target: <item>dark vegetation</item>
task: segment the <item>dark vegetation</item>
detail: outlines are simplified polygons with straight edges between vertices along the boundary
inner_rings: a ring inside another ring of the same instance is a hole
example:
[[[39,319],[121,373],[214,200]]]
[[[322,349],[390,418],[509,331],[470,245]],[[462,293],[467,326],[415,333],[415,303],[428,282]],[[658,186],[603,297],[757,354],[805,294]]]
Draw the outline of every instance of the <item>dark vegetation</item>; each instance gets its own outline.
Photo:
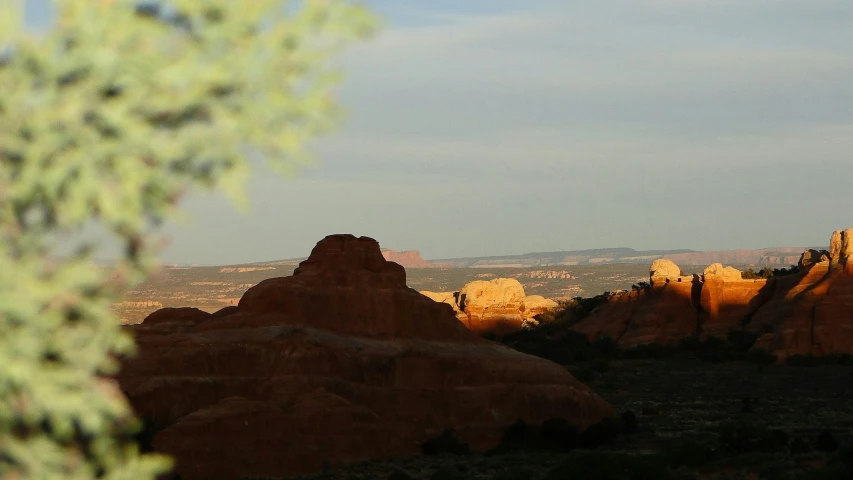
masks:
[[[537,425],[517,421],[506,427],[501,443],[487,452],[472,452],[453,430],[445,430],[423,444],[424,456],[382,461],[376,460],[343,467],[310,477],[314,479],[355,480],[439,480],[446,479],[531,480],[587,479],[604,480],[673,479],[840,480],[853,478],[853,388],[851,370],[836,365],[817,369],[805,367],[708,362],[700,360],[614,360],[611,368],[589,383],[619,413],[580,432],[564,419],[554,418]]]
[[[773,277],[778,277],[800,273],[799,267],[792,265],[788,268],[773,268],[765,267],[757,272],[750,268],[741,272],[742,279],[767,279]]]
[[[647,359],[659,360],[672,359],[692,359],[710,362],[719,362],[742,361],[765,365],[775,362],[775,356],[752,348],[758,336],[744,331],[731,331],[726,339],[712,337],[702,340],[694,336],[685,337],[676,345],[648,344],[628,349],[621,349],[613,338],[605,337],[591,341],[583,334],[568,329],[568,323],[554,321],[506,335],[500,339],[504,344],[522,352],[548,359],[564,366],[583,364],[592,369],[579,374],[587,380],[593,373],[607,370],[609,362],[618,360]],[[840,358],[835,360],[828,363],[840,363]],[[796,360],[806,364],[810,360]]]

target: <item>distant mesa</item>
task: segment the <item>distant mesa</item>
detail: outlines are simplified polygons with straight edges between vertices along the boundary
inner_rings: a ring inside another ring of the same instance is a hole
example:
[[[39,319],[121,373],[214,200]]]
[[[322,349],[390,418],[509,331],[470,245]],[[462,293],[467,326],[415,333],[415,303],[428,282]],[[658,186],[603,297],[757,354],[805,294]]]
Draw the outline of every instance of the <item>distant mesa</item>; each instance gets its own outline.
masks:
[[[614,248],[549,252],[536,252],[517,255],[482,257],[466,257],[435,260],[454,268],[493,268],[508,267],[521,268],[551,266],[598,265],[633,263],[647,264],[656,259],[666,259],[680,265],[707,265],[715,263],[757,265],[794,265],[805,247],[781,247],[750,250],[697,251],[691,250],[654,250],[640,251],[629,248]]]
[[[452,427],[473,450],[482,451],[498,444],[505,428],[520,419],[535,425],[551,418],[563,418],[581,430],[614,413],[608,404],[559,365],[486,340],[465,327],[448,304],[436,302],[406,286],[405,267],[385,259],[375,239],[334,234],[319,242],[291,276],[267,279],[248,289],[236,306],[228,306],[212,314],[193,308],[168,308],[152,313],[139,325],[122,326],[136,337],[139,355],[125,360],[118,380],[138,415],[148,422],[154,448],[176,458],[176,473],[182,480],[257,478],[280,478],[317,472],[325,463],[332,467],[369,458],[392,458],[420,454],[421,443]],[[507,283],[488,291],[509,305],[519,305],[524,296]],[[487,289],[478,286],[464,289],[468,305],[480,305]]]
[[[457,292],[441,292],[421,291],[420,293],[436,301],[450,305],[461,322],[472,331],[479,333],[492,333],[500,335],[517,331],[528,324],[535,324],[537,315],[555,310],[559,306],[556,302],[538,295],[526,296],[520,281],[510,278],[498,278],[488,281],[475,281],[467,283]]]
[[[423,259],[418,251],[414,250],[402,251],[396,251],[388,249],[381,249],[381,253],[385,259],[399,264],[405,268],[409,269],[422,268],[451,268],[450,264],[442,263],[432,263]]]
[[[701,338],[726,337],[731,331],[743,331],[759,336],[752,348],[762,349],[782,359],[796,355],[822,356],[853,353],[853,229],[835,231],[831,238],[829,250],[807,249],[795,260],[800,272],[766,279],[743,279],[739,270],[716,263],[706,268],[701,275],[682,276],[676,263],[665,259],[656,260],[650,267],[650,286],[613,294],[587,317],[571,328],[592,338],[612,337],[624,348],[650,343],[675,344],[691,334]]]

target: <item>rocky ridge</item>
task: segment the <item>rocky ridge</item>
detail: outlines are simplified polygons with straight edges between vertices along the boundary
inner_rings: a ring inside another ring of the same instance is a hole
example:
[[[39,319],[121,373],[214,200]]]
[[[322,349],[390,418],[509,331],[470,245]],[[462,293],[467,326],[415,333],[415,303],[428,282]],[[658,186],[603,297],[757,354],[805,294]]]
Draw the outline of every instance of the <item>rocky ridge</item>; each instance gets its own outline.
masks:
[[[658,259],[651,265],[649,286],[614,294],[586,318],[572,326],[573,330],[586,334],[591,338],[612,337],[624,348],[650,343],[675,344],[691,334],[701,338],[726,337],[731,331],[745,331],[759,336],[753,348],[767,351],[782,359],[795,355],[810,355],[853,354],[853,260],[853,229],[833,232],[829,251],[807,250],[798,258],[799,273],[766,279],[744,280],[739,270],[716,263],[706,268],[702,275],[682,276],[677,265],[670,260]]]

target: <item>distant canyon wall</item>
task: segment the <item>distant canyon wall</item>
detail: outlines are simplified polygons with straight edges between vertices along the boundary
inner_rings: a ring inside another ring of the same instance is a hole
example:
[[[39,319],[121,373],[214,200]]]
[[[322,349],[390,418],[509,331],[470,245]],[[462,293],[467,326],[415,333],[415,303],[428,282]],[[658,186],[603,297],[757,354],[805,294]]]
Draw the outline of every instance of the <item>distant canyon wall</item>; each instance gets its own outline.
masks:
[[[388,249],[382,249],[382,255],[387,261],[391,261],[397,263],[407,269],[422,268],[450,268],[450,265],[445,263],[432,263],[423,259],[418,251],[414,250],[402,251],[396,251]]]
[[[623,263],[649,263],[656,259],[662,258],[671,260],[681,265],[707,265],[715,263],[742,265],[785,266],[796,264],[801,253],[809,247],[782,247],[748,250],[695,251],[689,250],[662,250],[640,251],[628,248],[597,249],[593,250],[536,253],[518,255],[487,257],[470,257],[434,260],[454,268],[500,268],[507,267],[519,268],[544,266],[601,265]]]

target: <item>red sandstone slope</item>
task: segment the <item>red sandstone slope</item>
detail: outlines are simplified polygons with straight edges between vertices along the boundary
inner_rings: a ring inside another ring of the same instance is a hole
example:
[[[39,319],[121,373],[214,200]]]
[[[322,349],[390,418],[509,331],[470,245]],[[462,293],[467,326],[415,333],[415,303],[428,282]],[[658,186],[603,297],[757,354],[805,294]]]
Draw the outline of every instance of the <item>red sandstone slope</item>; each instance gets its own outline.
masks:
[[[402,251],[396,251],[388,249],[382,249],[381,251],[384,258],[389,261],[397,263],[406,268],[451,268],[450,264],[431,263],[423,259],[418,251],[414,250]]]
[[[238,304],[211,315],[195,309],[166,309],[153,313],[141,325],[124,327],[136,333],[140,355],[127,361],[118,380],[136,410],[159,430],[153,441],[155,448],[177,458],[177,472],[183,480],[252,477],[280,477],[316,471],[325,461],[334,464],[370,458],[419,454],[419,444],[446,427],[454,427],[474,449],[486,449],[498,443],[502,429],[519,418],[536,423],[559,416],[582,428],[612,413],[610,406],[555,363],[523,354],[476,336],[458,321],[449,305],[438,303],[405,286],[405,269],[384,259],[375,240],[337,234],[322,240],[291,277],[269,279],[249,289]]]
[[[687,335],[696,334],[703,338],[711,336],[724,337],[732,330],[744,330],[760,335],[753,348],[761,348],[776,355],[781,359],[794,355],[853,354],[853,234],[853,229],[833,233],[830,252],[824,257],[808,251],[802,258],[800,273],[766,280],[743,280],[738,271],[718,264],[710,266],[701,276],[679,278],[677,266],[669,265],[665,275],[655,271],[667,261],[656,261],[650,272],[650,286],[641,290],[616,294],[588,317],[571,328],[585,334],[592,339],[608,336],[616,339],[620,345],[627,347],[648,343],[676,344]],[[802,262],[813,257],[818,263]]]

